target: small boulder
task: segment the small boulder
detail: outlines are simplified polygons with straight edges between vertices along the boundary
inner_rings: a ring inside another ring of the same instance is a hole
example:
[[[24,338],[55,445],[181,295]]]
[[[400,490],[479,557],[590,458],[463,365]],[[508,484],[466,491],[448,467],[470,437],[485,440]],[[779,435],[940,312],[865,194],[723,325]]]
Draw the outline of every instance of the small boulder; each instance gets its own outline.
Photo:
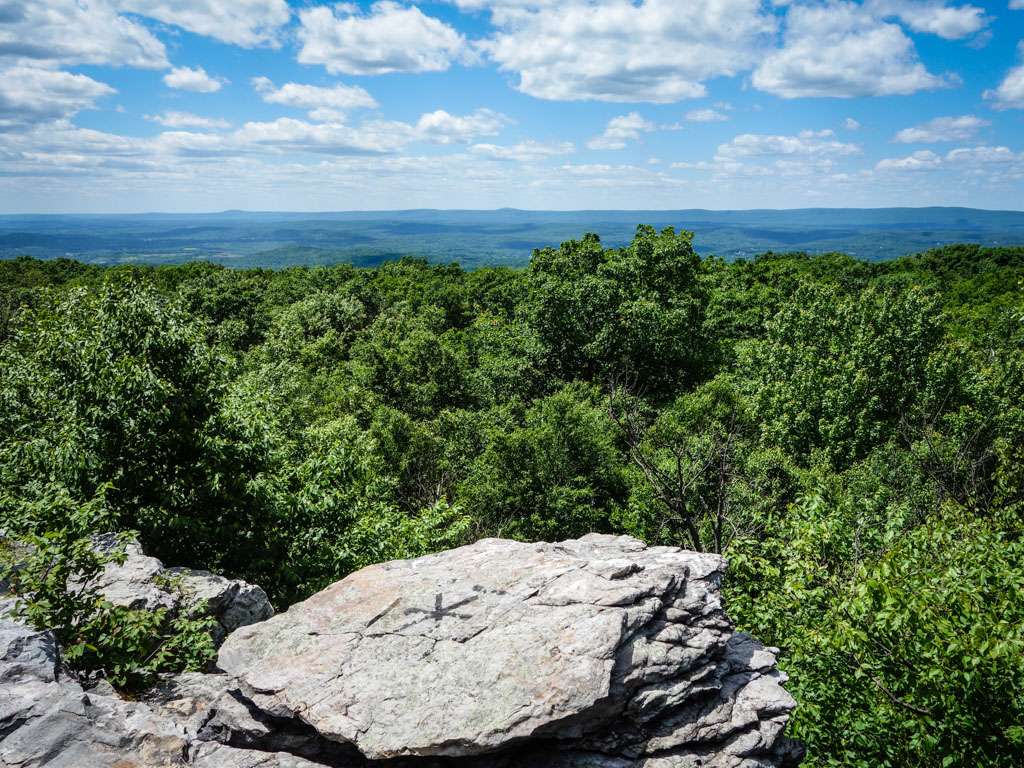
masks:
[[[122,564],[108,563],[97,581],[100,594],[115,605],[131,608],[152,610],[163,608],[172,611],[186,610],[205,604],[205,610],[217,620],[218,624],[215,640],[221,641],[226,634],[239,628],[271,617],[275,613],[266,593],[259,587],[238,579],[228,579],[205,571],[176,567],[167,569],[159,559],[145,555],[138,541],[130,541],[125,550],[126,558]],[[96,537],[96,546],[109,552],[116,544],[116,536],[111,533]]]

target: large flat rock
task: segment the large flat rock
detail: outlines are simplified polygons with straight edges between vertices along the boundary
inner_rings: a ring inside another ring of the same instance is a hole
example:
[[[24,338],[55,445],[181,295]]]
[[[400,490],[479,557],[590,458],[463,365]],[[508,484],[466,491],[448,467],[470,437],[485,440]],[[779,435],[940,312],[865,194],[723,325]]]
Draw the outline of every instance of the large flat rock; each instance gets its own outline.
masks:
[[[632,538],[591,535],[578,540],[552,544],[527,544],[493,539],[429,557],[376,565],[354,574],[269,620],[235,631],[220,650],[219,666],[242,683],[255,705],[274,716],[299,718],[328,739],[351,744],[370,760],[410,756],[470,756],[510,749],[530,739],[590,745],[598,752],[633,759],[644,754],[653,738],[660,753],[746,737],[752,753],[774,749],[771,727],[761,739],[761,724],[791,711],[794,702],[779,684],[772,654],[754,645],[729,652],[734,636],[721,610],[718,587],[726,563],[719,556],[646,545]],[[764,711],[740,701],[772,699]],[[757,653],[763,657],[752,666],[745,663]]]

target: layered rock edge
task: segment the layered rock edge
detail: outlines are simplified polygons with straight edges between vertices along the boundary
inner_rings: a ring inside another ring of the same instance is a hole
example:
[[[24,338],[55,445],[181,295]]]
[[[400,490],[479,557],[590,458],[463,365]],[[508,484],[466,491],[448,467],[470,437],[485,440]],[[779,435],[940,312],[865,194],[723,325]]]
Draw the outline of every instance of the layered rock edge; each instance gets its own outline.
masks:
[[[529,544],[493,539],[423,558],[379,564],[353,574],[285,612],[231,631],[219,652],[220,673],[172,675],[141,701],[126,701],[110,693],[86,690],[62,674],[51,635],[0,619],[0,767],[187,766],[258,768],[462,766],[468,768],[773,768],[798,764],[802,750],[783,733],[795,703],[783,687],[775,651],[732,629],[721,607],[720,585],[726,563],[721,557],[647,545],[628,537],[593,535],[554,544]]]

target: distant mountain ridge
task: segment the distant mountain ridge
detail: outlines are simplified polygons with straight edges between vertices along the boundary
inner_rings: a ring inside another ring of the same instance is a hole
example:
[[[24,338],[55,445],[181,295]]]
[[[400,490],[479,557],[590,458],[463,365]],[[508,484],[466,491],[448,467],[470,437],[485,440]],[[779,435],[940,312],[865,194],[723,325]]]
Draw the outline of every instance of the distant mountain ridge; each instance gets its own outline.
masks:
[[[0,259],[28,255],[44,258],[69,257],[92,263],[174,263],[202,259],[234,265],[275,267],[346,262],[369,266],[408,254],[439,262],[457,261],[468,267],[488,265],[520,266],[527,263],[533,248],[549,246],[595,231],[611,246],[627,243],[638,223],[694,230],[698,252],[731,259],[749,257],[768,251],[844,252],[868,260],[887,259],[955,242],[1001,245],[1024,245],[1024,212],[942,207],[925,208],[708,210],[704,209],[652,210],[533,211],[516,209],[301,212],[251,212],[234,210],[211,213],[74,214],[0,215]]]

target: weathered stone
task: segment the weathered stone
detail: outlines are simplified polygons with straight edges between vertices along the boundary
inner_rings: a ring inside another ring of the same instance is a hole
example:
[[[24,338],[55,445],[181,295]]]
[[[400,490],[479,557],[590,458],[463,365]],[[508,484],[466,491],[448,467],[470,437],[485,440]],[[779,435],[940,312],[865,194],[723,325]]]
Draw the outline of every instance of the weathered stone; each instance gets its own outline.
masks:
[[[286,753],[310,759],[323,758],[333,765],[363,762],[357,751],[350,747],[325,740],[301,720],[275,718],[258,710],[252,702],[241,693],[238,681],[230,676],[199,673],[185,673],[165,677],[145,698],[146,702],[165,714],[182,721],[191,740],[198,743],[215,742],[238,748],[268,753]]]
[[[160,581],[164,571],[163,563],[156,558],[145,555],[138,541],[129,541],[125,548],[125,558],[123,563],[108,563],[95,582],[98,591],[107,600],[115,605],[133,609],[155,610],[161,608],[172,610],[178,607],[179,599]],[[116,536],[108,534],[95,538],[95,546],[102,551],[111,551],[116,543]]]
[[[144,704],[84,691],[78,683],[61,677],[52,635],[46,632],[36,632],[15,622],[0,618],[0,682],[4,686],[0,700],[0,765],[4,768],[110,768],[115,765],[121,768],[168,768],[183,765],[187,741],[183,728],[172,720],[163,717]]]
[[[525,544],[493,539],[431,557],[382,564],[362,570],[272,619],[234,632],[220,650],[219,666],[242,681],[253,704],[274,717],[302,719],[328,739],[352,744],[371,761],[408,756],[469,756],[504,751],[538,739],[577,749],[559,760],[586,760],[586,751],[656,768],[648,754],[684,765],[689,758],[724,767],[760,765],[781,748],[783,725],[794,704],[774,667],[774,655],[746,636],[733,634],[721,608],[718,586],[725,565],[721,557],[645,545],[631,538],[593,535],[560,544]],[[709,749],[718,762],[707,762]]]
[[[161,560],[145,555],[137,541],[130,541],[125,550],[126,558],[122,564],[109,563],[96,582],[101,595],[114,604],[131,608],[153,610],[162,608],[174,611],[187,610],[202,605],[218,621],[219,627],[215,639],[219,642],[228,633],[240,627],[267,619],[275,613],[265,592],[259,587],[240,580],[231,580],[205,571],[182,568],[165,568]],[[96,544],[100,549],[109,550],[115,546],[116,538],[112,533],[96,537]]]
[[[731,629],[721,609],[718,586],[725,562],[719,557],[645,545],[628,537],[591,536],[558,544],[522,544],[491,539],[440,555],[366,568],[269,621],[237,629],[221,649],[220,662],[227,674],[188,673],[168,676],[143,697],[127,701],[102,684],[88,691],[62,673],[54,637],[9,620],[0,606],[0,768],[560,768],[778,768],[799,763],[801,749],[782,734],[793,703],[774,664],[776,652]],[[134,584],[146,601],[152,563],[136,550],[126,578],[105,583],[126,599],[135,599],[117,584]],[[245,591],[218,577],[187,572],[181,578],[197,578],[216,611]]]
[[[201,768],[328,768],[328,764],[314,762],[283,752],[266,752],[235,748],[217,743],[205,743],[200,745],[192,757],[191,765]]]
[[[230,580],[206,571],[181,568],[164,569],[164,575],[172,579],[180,579],[180,583],[190,601],[196,603],[205,603],[209,612],[217,618],[226,633],[270,618],[274,612],[266,593],[259,587],[240,580]]]
[[[5,617],[6,610],[0,609],[0,684],[4,684],[5,688],[16,681],[33,680],[47,683],[56,680],[58,661],[58,653],[56,640],[52,633],[36,631]]]

